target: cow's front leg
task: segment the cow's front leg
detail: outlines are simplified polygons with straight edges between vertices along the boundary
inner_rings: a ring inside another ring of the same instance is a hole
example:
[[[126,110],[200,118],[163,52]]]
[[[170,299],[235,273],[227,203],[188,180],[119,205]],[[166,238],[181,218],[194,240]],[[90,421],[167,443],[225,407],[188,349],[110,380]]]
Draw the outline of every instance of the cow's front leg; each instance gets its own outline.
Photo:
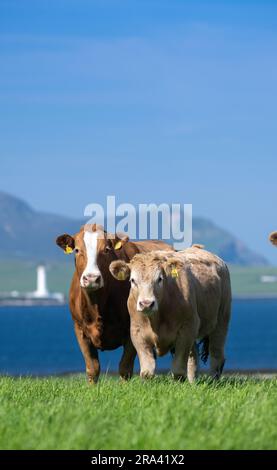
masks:
[[[149,345],[145,345],[144,348],[139,350],[138,353],[139,360],[140,364],[140,376],[142,379],[146,379],[153,378],[155,374],[156,363],[154,355],[153,346]]]
[[[144,379],[152,378],[155,374],[156,361],[155,360],[153,346],[154,346],[150,341],[145,338],[139,333],[138,334],[135,328],[131,328],[131,338],[138,355],[140,366],[140,377]]]
[[[187,366],[187,376],[190,383],[191,383],[197,378],[198,372],[198,367],[199,363],[197,346],[196,343],[194,343],[189,355]]]
[[[187,374],[187,370],[190,354],[194,345],[194,341],[195,337],[191,333],[189,328],[183,327],[179,332],[175,344],[175,352],[172,363],[172,372],[174,379],[179,380],[185,380]],[[188,378],[190,382],[194,380],[194,374],[189,373]]]
[[[120,376],[123,380],[127,380],[131,378],[133,374],[134,363],[136,355],[136,350],[132,342],[130,337],[126,342],[123,347],[123,353],[119,366],[119,372]]]
[[[99,377],[100,371],[100,365],[98,357],[98,352],[92,343],[90,339],[85,336],[83,331],[75,321],[74,325],[75,333],[86,364],[86,370],[88,381],[93,384],[97,382]]]

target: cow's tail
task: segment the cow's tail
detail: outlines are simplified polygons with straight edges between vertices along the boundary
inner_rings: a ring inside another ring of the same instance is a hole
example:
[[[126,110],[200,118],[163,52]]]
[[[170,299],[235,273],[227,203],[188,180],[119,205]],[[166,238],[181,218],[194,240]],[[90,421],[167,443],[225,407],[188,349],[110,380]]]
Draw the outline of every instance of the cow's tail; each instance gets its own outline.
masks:
[[[198,348],[200,357],[202,361],[206,364],[209,356],[209,338],[210,337],[206,336],[198,343]]]

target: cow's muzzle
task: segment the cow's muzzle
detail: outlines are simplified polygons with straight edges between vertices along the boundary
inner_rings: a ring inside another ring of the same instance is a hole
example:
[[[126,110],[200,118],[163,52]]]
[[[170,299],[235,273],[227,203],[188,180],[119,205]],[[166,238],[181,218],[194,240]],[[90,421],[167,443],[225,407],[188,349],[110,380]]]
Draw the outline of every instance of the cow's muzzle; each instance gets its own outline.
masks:
[[[88,288],[94,290],[96,290],[102,287],[103,285],[103,279],[101,275],[102,274],[93,275],[95,274],[89,274],[89,273],[82,276],[80,281],[81,287]]]
[[[140,311],[144,313],[148,313],[148,314],[156,310],[156,303],[155,299],[143,299],[138,302],[138,311]]]

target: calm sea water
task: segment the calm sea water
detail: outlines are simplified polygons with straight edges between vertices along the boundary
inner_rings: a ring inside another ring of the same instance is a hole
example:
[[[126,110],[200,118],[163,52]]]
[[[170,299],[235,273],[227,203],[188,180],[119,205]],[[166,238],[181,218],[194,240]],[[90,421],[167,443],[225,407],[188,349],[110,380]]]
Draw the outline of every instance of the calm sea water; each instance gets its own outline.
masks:
[[[18,307],[0,308],[0,374],[21,375],[37,375],[58,374],[70,372],[84,371],[84,363],[74,335],[72,322],[68,307]],[[233,315],[227,344],[226,357],[226,369],[277,369],[277,300],[234,300],[233,305]],[[116,371],[121,353],[121,348],[115,351],[100,353],[102,371]],[[158,369],[166,369],[170,367],[171,357],[169,355],[158,359]],[[135,367],[138,371],[138,362]]]

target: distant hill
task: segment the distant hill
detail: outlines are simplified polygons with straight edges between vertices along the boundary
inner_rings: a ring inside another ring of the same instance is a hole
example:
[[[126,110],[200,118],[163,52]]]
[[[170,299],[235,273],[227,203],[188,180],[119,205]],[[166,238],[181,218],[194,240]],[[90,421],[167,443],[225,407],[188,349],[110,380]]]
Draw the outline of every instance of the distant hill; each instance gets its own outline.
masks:
[[[212,222],[204,218],[193,218],[193,243],[202,243],[205,247],[207,249],[215,253],[225,260],[227,263],[245,266],[264,266],[269,264],[268,260],[263,256],[251,250],[242,242],[233,235],[221,228],[220,228]]]
[[[9,258],[39,260],[47,261],[60,258],[62,254],[55,244],[55,239],[59,234],[67,232],[72,234],[78,231],[80,226],[84,221],[72,219],[62,216],[40,212],[36,211],[23,201],[10,195],[0,192],[0,258],[5,259]],[[193,243],[203,243],[206,249],[213,251],[223,258],[226,262],[239,265],[250,266],[267,265],[268,261],[262,256],[249,249],[233,235],[220,228],[210,221],[203,218],[198,217],[193,219]]]
[[[45,260],[55,258],[60,254],[54,242],[58,235],[65,232],[74,233],[80,228],[80,221],[70,219],[65,217],[36,211],[23,201],[15,197],[0,192],[0,258],[15,258]]]

